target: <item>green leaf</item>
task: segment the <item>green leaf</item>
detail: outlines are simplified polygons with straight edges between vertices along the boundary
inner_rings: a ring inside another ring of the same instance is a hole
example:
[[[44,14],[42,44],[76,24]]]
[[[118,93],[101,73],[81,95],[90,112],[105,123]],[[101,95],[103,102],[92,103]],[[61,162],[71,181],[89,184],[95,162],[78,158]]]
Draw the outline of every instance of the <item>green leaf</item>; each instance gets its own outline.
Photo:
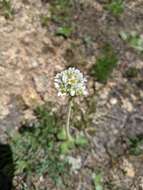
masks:
[[[26,169],[28,165],[26,161],[20,160],[18,160],[17,163],[17,173],[21,173],[25,170],[23,169]]]
[[[141,52],[143,51],[143,38],[139,35],[138,35],[136,31],[131,31],[130,33],[124,32],[120,32],[120,35],[123,40],[127,42],[129,43],[127,44],[131,45],[129,46]]]
[[[65,129],[62,129],[58,134],[57,136],[59,140],[66,140],[66,134]]]
[[[102,177],[101,173],[96,174],[94,173],[92,177],[94,186],[95,188],[95,190],[103,190],[102,181]]]
[[[70,36],[72,32],[72,28],[70,27],[59,27],[56,33],[56,35],[63,36],[64,38],[68,38]]]
[[[121,31],[120,34],[120,36],[124,41],[128,39],[128,33],[127,33],[123,31]]]
[[[74,146],[74,141],[72,140],[68,141],[66,141],[61,144],[60,148],[61,154],[65,154],[69,153],[69,152]]]
[[[91,36],[85,36],[83,37],[83,41],[86,45],[90,45],[92,41],[92,40]]]
[[[69,152],[69,148],[68,144],[64,142],[64,143],[61,144],[60,148],[61,154],[65,154]]]
[[[75,142],[76,145],[83,146],[87,145],[88,143],[87,138],[86,140],[85,136],[81,135],[79,136],[77,136]]]
[[[101,185],[97,185],[96,188],[96,190],[103,190],[103,187]]]
[[[139,37],[137,38],[138,37],[134,38],[136,37],[132,38],[131,42],[130,42],[132,47],[140,51],[143,51],[143,39]]]

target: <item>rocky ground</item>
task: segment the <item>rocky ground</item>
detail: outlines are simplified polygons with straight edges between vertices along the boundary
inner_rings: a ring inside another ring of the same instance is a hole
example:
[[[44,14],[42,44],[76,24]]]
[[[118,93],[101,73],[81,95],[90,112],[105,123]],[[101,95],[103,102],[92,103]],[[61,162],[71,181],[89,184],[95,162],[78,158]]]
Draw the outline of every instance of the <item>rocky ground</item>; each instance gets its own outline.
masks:
[[[92,109],[91,114],[92,121],[87,129],[87,135],[91,143],[91,151],[85,151],[81,157],[83,162],[78,174],[79,178],[74,188],[78,190],[91,190],[91,174],[94,169],[98,169],[103,173],[104,190],[143,190],[143,152],[137,156],[130,153],[130,148],[129,139],[143,136],[143,56],[123,41],[119,35],[120,31],[137,31],[142,37],[143,25],[143,0],[134,1],[130,0],[125,0],[125,9],[123,13],[120,17],[115,17],[103,8],[106,1],[102,0],[87,0],[75,1],[76,5],[72,11],[71,21],[75,28],[71,37],[66,39],[60,36],[55,36],[55,31],[57,27],[56,23],[49,21],[48,27],[43,27],[41,23],[41,15],[45,14],[50,16],[50,1],[32,0],[13,0],[12,5],[14,12],[14,16],[10,19],[6,19],[2,13],[0,17],[0,98],[0,127],[1,141],[5,140],[4,135],[4,131],[11,128],[16,129],[20,127],[21,121],[33,119],[33,109],[38,105],[43,104],[47,101],[51,101],[55,103],[60,107],[64,106],[67,100],[62,100],[58,97],[54,88],[53,81],[54,75],[58,72],[71,65],[77,67],[88,76],[88,82],[89,96],[86,101],[92,105],[84,103],[83,99],[81,100],[86,108]],[[111,43],[118,57],[118,65],[106,85],[96,81],[89,74],[90,69],[96,60],[104,43]],[[123,72],[130,67],[136,67],[138,70],[138,76],[131,78],[125,77]],[[92,40],[88,45],[83,43],[84,38],[89,36]],[[90,135],[90,128],[95,130],[95,135]],[[95,104],[96,110],[93,105],[93,104]]]

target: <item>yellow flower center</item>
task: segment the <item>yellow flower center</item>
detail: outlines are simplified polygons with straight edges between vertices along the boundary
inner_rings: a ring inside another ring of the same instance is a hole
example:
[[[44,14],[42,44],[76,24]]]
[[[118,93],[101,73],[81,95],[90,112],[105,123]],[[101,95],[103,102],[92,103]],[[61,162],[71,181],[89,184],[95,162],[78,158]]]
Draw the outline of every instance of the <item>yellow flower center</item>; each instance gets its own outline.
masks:
[[[71,76],[68,81],[69,84],[74,84],[78,81],[77,80],[75,76]]]

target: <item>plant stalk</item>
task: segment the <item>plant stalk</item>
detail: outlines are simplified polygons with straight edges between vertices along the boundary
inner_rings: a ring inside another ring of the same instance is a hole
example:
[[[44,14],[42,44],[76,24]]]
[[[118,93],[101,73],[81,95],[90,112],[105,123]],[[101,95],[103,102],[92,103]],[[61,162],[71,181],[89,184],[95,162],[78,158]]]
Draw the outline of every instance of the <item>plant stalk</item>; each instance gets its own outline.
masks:
[[[68,108],[67,119],[66,123],[66,127],[65,131],[66,129],[66,134],[67,140],[71,140],[72,138],[70,132],[70,120],[71,116],[72,104],[72,99],[70,99],[69,102]]]

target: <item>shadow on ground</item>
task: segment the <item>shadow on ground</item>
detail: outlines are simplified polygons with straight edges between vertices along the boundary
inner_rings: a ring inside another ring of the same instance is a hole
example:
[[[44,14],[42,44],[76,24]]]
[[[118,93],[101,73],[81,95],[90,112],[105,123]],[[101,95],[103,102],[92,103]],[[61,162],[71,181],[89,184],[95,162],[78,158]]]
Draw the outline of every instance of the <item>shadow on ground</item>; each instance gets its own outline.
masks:
[[[0,142],[0,190],[12,190],[12,181],[14,173],[14,167],[12,153],[10,146],[7,144],[1,144]]]

